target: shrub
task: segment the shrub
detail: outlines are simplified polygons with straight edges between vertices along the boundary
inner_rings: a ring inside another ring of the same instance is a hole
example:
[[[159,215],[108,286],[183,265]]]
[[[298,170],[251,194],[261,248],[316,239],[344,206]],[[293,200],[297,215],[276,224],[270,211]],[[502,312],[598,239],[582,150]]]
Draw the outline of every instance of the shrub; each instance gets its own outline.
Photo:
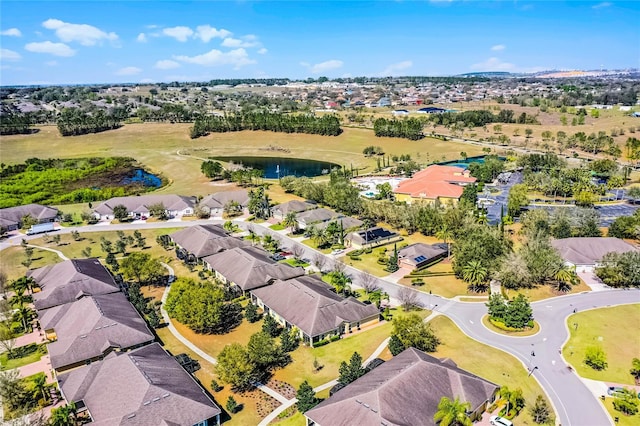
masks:
[[[586,348],[585,358],[584,362],[593,369],[598,370],[603,370],[607,368],[608,364],[606,360],[606,355],[602,347],[598,346],[594,346]]]
[[[638,407],[639,403],[634,391],[625,388],[614,396],[613,405],[615,410],[620,411],[627,415],[635,415],[638,411]]]
[[[212,380],[211,383],[211,387],[214,392],[218,392],[222,390],[223,388],[216,380]]]

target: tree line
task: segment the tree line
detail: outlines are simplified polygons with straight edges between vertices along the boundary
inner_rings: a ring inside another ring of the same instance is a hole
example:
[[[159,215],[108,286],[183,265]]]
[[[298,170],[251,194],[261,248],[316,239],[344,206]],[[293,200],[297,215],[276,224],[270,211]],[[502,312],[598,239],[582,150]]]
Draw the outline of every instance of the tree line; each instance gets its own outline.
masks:
[[[32,133],[33,129],[31,127],[33,123],[32,122],[29,115],[25,114],[17,113],[4,113],[0,115],[0,135],[28,134]]]
[[[344,173],[335,170],[330,173],[330,179],[328,183],[322,182],[315,182],[311,179],[304,177],[297,178],[293,176],[282,177],[280,184],[286,192],[293,193],[306,199],[314,201],[328,206],[350,215],[361,213],[362,202],[358,188],[352,185],[348,177],[345,177]]]
[[[396,119],[391,119],[379,118],[374,121],[374,133],[376,137],[394,137],[405,138],[411,140],[418,140],[424,138],[423,129],[423,124],[421,120],[414,118],[404,119],[400,120]]]
[[[122,124],[121,119],[113,115],[102,110],[97,110],[91,113],[89,113],[77,108],[64,108],[57,118],[57,126],[59,131],[62,136],[74,136],[92,133],[96,133],[119,128]]]
[[[433,125],[442,125],[447,127],[456,123],[460,123],[465,127],[481,127],[491,123],[507,123],[530,124],[540,124],[535,116],[522,112],[517,118],[513,110],[505,109],[501,109],[497,115],[488,110],[476,110],[456,112],[446,112],[439,114],[431,114],[430,120]]]
[[[211,132],[230,132],[246,130],[265,130],[277,132],[316,134],[330,136],[337,136],[342,132],[339,119],[333,115],[326,115],[319,117],[301,114],[289,114],[266,112],[241,112],[222,116],[212,116],[200,117],[195,120],[194,125],[190,130],[190,137],[194,139],[201,136],[205,136]]]

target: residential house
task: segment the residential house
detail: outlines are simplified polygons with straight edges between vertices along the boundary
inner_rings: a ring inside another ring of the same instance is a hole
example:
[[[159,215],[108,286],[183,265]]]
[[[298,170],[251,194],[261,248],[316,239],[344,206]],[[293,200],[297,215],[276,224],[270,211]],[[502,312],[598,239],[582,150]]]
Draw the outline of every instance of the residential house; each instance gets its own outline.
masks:
[[[583,272],[592,273],[599,264],[605,254],[612,252],[619,253],[623,253],[631,251],[638,251],[637,247],[620,239],[612,237],[573,237],[575,238],[555,239],[551,241],[552,246],[558,251],[560,255],[567,265],[575,267],[577,272]]]
[[[435,244],[431,245],[422,243],[415,243],[398,250],[398,262],[400,267],[407,267],[413,269],[418,269],[430,264],[446,256],[448,252],[447,244]]]
[[[315,275],[307,275],[287,280],[276,280],[272,285],[253,290],[251,296],[252,302],[264,309],[265,313],[272,316],[288,330],[295,326],[299,331],[299,336],[305,344],[312,345],[332,336],[342,336],[362,327],[379,321],[379,312],[377,306],[370,304],[365,304],[352,297],[344,298],[335,293],[332,287]]]
[[[199,206],[200,208],[211,216],[220,217],[224,214],[224,208],[228,203],[233,202],[237,203],[240,212],[248,207],[249,199],[249,194],[247,190],[241,189],[242,190],[224,191],[209,195],[205,197],[200,201]]]
[[[297,214],[298,227],[301,229],[305,229],[309,227],[314,224],[325,222],[341,217],[342,215],[338,213],[328,209],[324,208],[318,208],[316,209],[308,210]]]
[[[189,216],[193,215],[196,202],[195,198],[170,194],[165,195],[147,195],[123,197],[115,197],[103,202],[94,209],[93,214],[98,220],[104,221],[113,220],[114,216],[113,210],[116,206],[121,205],[125,206],[131,218],[150,217],[150,207],[156,205],[161,204],[164,206],[166,213],[169,217],[176,217]]]
[[[171,234],[170,236],[179,249],[183,249],[189,254],[194,256],[197,260],[231,248],[250,246],[249,242],[229,235],[221,225],[198,225],[185,228]]]
[[[102,359],[113,351],[125,351],[153,342],[155,338],[138,312],[122,293],[112,293],[85,297],[76,301],[44,310],[38,313],[41,327],[50,341],[48,349],[52,366],[57,373]]]
[[[317,229],[326,229],[330,224],[335,223],[341,226],[343,230],[350,230],[359,228],[363,226],[364,222],[358,219],[347,216],[336,218],[328,221],[312,224]]]
[[[417,110],[416,113],[423,114],[438,114],[446,112],[446,110],[442,108],[432,107],[425,107]]]
[[[182,368],[178,362],[156,342],[133,351],[109,354],[104,360],[58,375],[57,378],[60,389],[67,402],[74,402],[80,416],[89,418],[93,424],[104,426],[140,426],[159,425],[208,426],[219,425],[221,410],[205,392],[199,384]]]
[[[95,257],[88,259],[72,259],[26,272],[26,276],[35,280],[41,290],[33,294],[34,305],[37,310],[42,310],[72,302],[80,299],[85,296],[99,295],[117,292],[121,290],[110,273]]]
[[[399,234],[381,227],[375,227],[364,230],[359,230],[351,233],[346,236],[345,239],[349,245],[355,248],[372,247],[383,243],[387,243],[396,238],[399,237]]]
[[[270,258],[268,252],[258,247],[248,246],[250,247],[240,247],[228,250],[203,258],[203,261],[208,268],[214,271],[217,278],[234,288],[245,293],[270,284],[277,279],[288,279],[297,277],[306,274],[303,267],[293,267],[285,263],[278,263]]]
[[[437,201],[448,204],[457,204],[462,194],[465,185],[476,182],[476,178],[470,176],[469,171],[459,167],[439,165],[432,165],[416,173],[409,179],[402,181],[394,190],[396,200],[410,203],[423,200],[429,202],[433,202]]]
[[[409,116],[409,111],[404,109],[398,109],[400,110],[396,110],[392,111],[392,115],[395,117],[404,117]]]
[[[318,206],[314,202],[306,201],[292,200],[272,207],[272,215],[275,219],[282,220],[286,217],[287,214],[292,212],[297,214],[309,210],[314,209]]]
[[[55,222],[59,214],[58,209],[52,207],[36,204],[30,204],[26,205],[0,209],[0,226],[8,231],[11,231],[19,229],[23,227],[23,219],[25,216],[29,216],[39,223]]]
[[[500,386],[459,368],[449,359],[440,360],[414,348],[409,348],[338,391],[315,407],[305,413],[307,425],[328,426],[373,425],[392,425],[435,426],[434,416],[441,398],[459,399],[470,404],[471,408],[466,414],[472,421],[478,419],[489,404],[493,402]]]

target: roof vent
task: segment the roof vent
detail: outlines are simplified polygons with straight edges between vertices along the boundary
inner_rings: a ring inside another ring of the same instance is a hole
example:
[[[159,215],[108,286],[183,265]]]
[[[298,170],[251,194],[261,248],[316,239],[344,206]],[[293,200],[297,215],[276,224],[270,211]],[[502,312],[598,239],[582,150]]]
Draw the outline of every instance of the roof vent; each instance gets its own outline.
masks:
[[[156,397],[151,400],[154,402],[156,402],[160,400],[160,397]]]
[[[363,407],[370,408],[369,404],[365,403],[363,405],[365,406]]]
[[[357,399],[354,401],[359,404],[363,404],[361,403],[363,402]]]
[[[146,401],[142,404],[145,406],[149,405],[151,402],[152,401]]]
[[[164,398],[166,398],[170,396],[170,394],[168,393],[166,393],[161,396]]]
[[[86,333],[85,335],[80,335],[79,338],[86,338],[87,337]]]
[[[131,419],[135,417],[136,415],[137,414],[133,413],[129,415],[128,414],[127,419]]]

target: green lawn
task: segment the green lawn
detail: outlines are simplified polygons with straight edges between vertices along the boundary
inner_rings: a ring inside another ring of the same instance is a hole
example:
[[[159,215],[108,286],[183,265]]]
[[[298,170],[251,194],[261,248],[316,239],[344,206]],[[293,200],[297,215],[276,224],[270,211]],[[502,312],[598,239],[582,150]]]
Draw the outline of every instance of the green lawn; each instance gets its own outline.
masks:
[[[19,358],[9,359],[7,351],[0,354],[0,370],[9,370],[24,366],[39,361],[45,352],[46,354],[46,349],[41,350],[37,344],[31,344],[24,347],[12,349],[15,352],[24,351],[25,355]],[[42,345],[43,349],[44,345]]]
[[[370,329],[317,348],[302,346],[292,353],[293,362],[283,369],[275,372],[274,378],[288,383],[297,388],[306,379],[313,388],[337,378],[340,363],[349,359],[354,352],[358,352],[364,359],[368,358],[379,345],[383,341],[390,335],[392,328],[391,322],[385,322]],[[324,367],[314,374],[313,362],[315,358]],[[392,309],[391,313],[396,316],[407,314],[400,310]],[[422,310],[416,312],[423,318],[429,315],[429,311]]]
[[[282,261],[282,263],[286,263],[294,267],[300,266],[303,267],[308,267],[309,265],[309,263],[298,260],[291,258],[292,259],[287,259]]]
[[[371,253],[364,253],[359,256],[361,260],[353,260],[348,256],[343,256],[342,259],[345,263],[353,267],[362,271],[365,271],[375,276],[380,277],[386,276],[390,274],[388,271],[385,271],[386,265],[381,265],[376,262],[380,255],[380,251],[384,248],[389,252],[387,253],[392,255],[393,245],[386,245],[388,246],[375,247]]]
[[[0,251],[0,263],[2,271],[6,273],[9,280],[11,281],[23,276],[28,269],[20,263],[25,260],[24,249],[19,245],[16,246],[8,248],[4,250]],[[33,269],[60,262],[62,261],[56,253],[35,248],[33,254],[33,262],[29,267]]]
[[[613,404],[614,398],[609,398],[609,397],[605,399],[604,404],[605,407],[612,419],[618,418],[618,422],[614,424],[617,426],[637,426],[640,422],[640,412],[635,415],[631,416],[626,415],[623,413],[614,409]]]
[[[430,322],[436,334],[442,343],[432,355],[441,358],[450,358],[461,368],[502,386],[507,386],[511,389],[522,388],[527,405],[533,403],[537,395],[544,393],[537,381],[532,377],[527,377],[527,371],[517,359],[506,353],[478,342],[464,335],[454,323],[446,317],[439,316]],[[515,420],[513,424],[522,425],[535,425],[526,407]]]
[[[425,283],[419,286],[411,284],[412,278],[402,278],[399,283],[427,293],[430,291],[435,294],[448,298],[467,295],[474,296],[479,296],[487,293],[476,293],[468,291],[468,284],[454,275],[443,275],[439,276],[426,276],[420,277]],[[435,274],[442,273],[451,273],[452,269],[450,261],[445,260],[426,269],[430,272]]]
[[[280,223],[276,223],[278,224],[274,224],[270,226],[269,227],[269,228],[276,231],[283,230],[286,228]]]
[[[591,288],[584,283],[584,281],[580,280],[578,285],[572,286],[571,291],[564,293],[560,293],[553,289],[553,287],[549,285],[541,285],[535,288],[529,289],[525,289],[511,290],[505,289],[506,295],[510,298],[514,297],[519,293],[524,294],[532,302],[546,299],[566,294],[574,294],[591,291]]]
[[[313,240],[309,239],[307,239],[302,241],[302,244],[306,245],[325,254],[327,254],[331,253],[332,249],[331,248],[319,249]]]
[[[604,308],[580,312],[569,317],[567,321],[570,332],[570,339],[563,348],[563,356],[575,369],[582,376],[590,379],[631,385],[635,382],[630,374],[631,362],[634,357],[640,357],[640,333],[638,333],[638,324],[640,324],[640,303],[609,308]],[[608,366],[605,370],[597,371],[588,366],[584,362],[585,351],[588,347],[599,345],[605,350]],[[575,324],[578,326],[576,331]]]

